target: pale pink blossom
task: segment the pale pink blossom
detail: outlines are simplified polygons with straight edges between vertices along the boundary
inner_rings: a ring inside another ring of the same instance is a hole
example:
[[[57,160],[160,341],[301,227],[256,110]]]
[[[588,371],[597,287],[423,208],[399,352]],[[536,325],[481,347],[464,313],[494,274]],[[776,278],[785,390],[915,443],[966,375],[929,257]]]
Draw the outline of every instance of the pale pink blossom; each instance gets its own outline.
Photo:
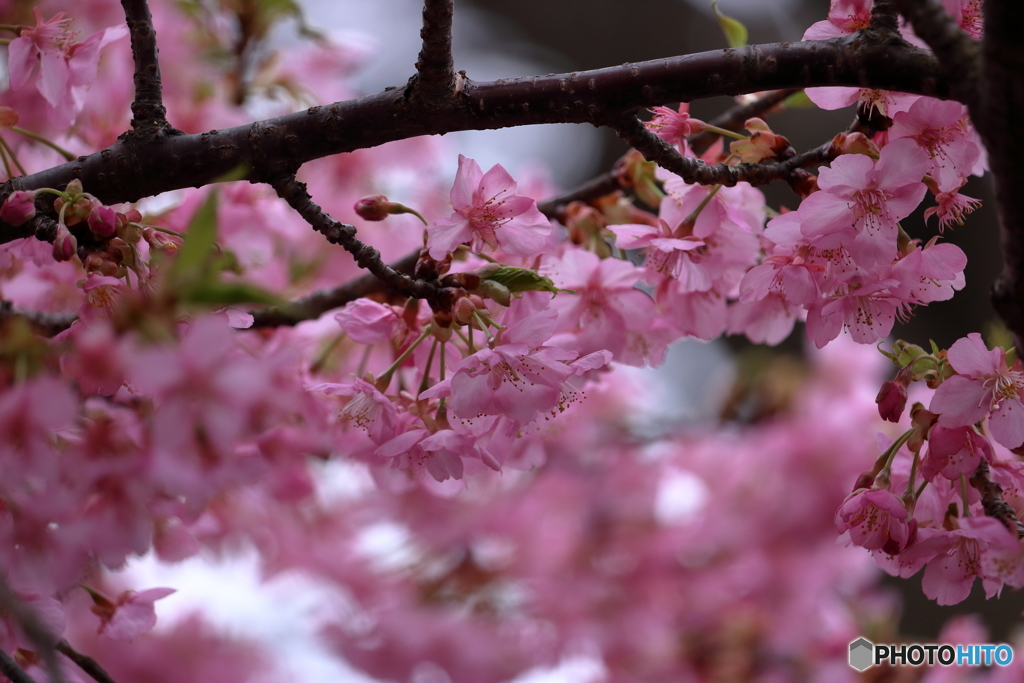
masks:
[[[898,221],[906,217],[918,206],[927,190],[921,179],[927,171],[927,155],[910,140],[894,142],[884,148],[877,163],[864,155],[845,155],[836,159],[830,168],[822,168],[818,180],[820,191],[812,194],[802,202],[797,212],[800,216],[802,233],[809,239],[836,234],[858,264],[867,268],[896,258]]]
[[[893,124],[888,133],[890,144],[896,140],[906,138],[911,139],[928,154],[930,167],[928,172],[937,181],[939,189],[946,192],[962,187],[981,155],[980,143],[969,132],[970,127],[965,106],[957,102],[943,101],[923,96],[915,102],[908,111],[895,114]]]
[[[954,224],[963,225],[964,217],[978,208],[982,204],[981,200],[976,199],[960,194],[958,189],[948,192],[940,192],[935,198],[937,206],[926,209],[924,215],[925,222],[933,215],[938,216],[940,232]]]
[[[427,247],[432,258],[441,259],[464,243],[470,243],[473,251],[481,251],[484,246],[518,256],[532,256],[541,250],[551,229],[550,221],[539,212],[534,199],[517,194],[517,184],[500,164],[493,166],[485,175],[476,161],[460,155],[458,172],[450,196],[455,213],[448,218],[432,222],[427,228]]]
[[[390,341],[404,329],[405,325],[393,307],[378,303],[367,298],[360,298],[347,304],[335,317],[344,332],[356,342],[362,344],[374,344]]]
[[[575,293],[559,293],[550,303],[559,316],[555,332],[570,334],[572,341],[568,347],[584,355],[607,348],[620,362],[633,336],[649,329],[656,316],[654,302],[649,295],[634,287],[644,271],[630,263],[619,259],[600,259],[591,252],[569,248],[560,259],[547,262],[542,270],[560,287]]]
[[[98,630],[100,634],[114,640],[131,641],[139,636],[152,630],[157,621],[154,602],[173,594],[177,590],[170,588],[153,588],[142,592],[126,591],[120,594],[115,603],[94,597],[95,603],[91,610],[101,618],[101,624]]]
[[[72,19],[61,12],[45,22],[37,7],[34,11],[35,25],[22,31],[9,45],[9,73],[11,91],[17,91],[27,88],[37,90],[47,103],[51,122],[55,125],[69,125],[79,108],[76,93],[89,86],[96,76],[100,50],[111,42],[128,35],[127,28],[121,25],[92,34],[83,43],[74,42],[75,33],[70,30]]]
[[[1024,443],[1024,403],[1021,396],[1024,391],[1024,378],[1018,361],[1012,369],[1007,367],[1005,351],[999,347],[988,350],[979,333],[972,333],[953,344],[948,351],[947,358],[957,374],[945,380],[936,391],[928,409],[939,415],[939,423],[947,428],[967,427],[989,416],[991,432],[996,441],[1008,448],[1015,448]]]

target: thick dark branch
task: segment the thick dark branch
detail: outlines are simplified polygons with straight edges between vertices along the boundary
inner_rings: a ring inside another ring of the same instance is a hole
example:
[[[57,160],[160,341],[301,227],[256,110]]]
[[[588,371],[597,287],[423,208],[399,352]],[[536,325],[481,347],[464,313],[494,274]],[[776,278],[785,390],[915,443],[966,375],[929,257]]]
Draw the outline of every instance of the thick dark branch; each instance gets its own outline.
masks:
[[[72,648],[66,640],[62,640],[56,645],[56,650],[70,659],[86,673],[99,683],[116,683],[99,664],[94,659],[79,652]]]
[[[308,296],[282,306],[278,306],[250,312],[254,318],[253,327],[273,327],[294,325],[305,320],[316,319],[327,311],[340,307],[359,298],[383,292],[386,288],[383,282],[371,273],[333,289],[316,292]],[[418,250],[390,265],[391,270],[403,274],[410,274],[414,271],[419,255]]]
[[[934,52],[941,66],[952,82],[962,91],[970,94],[970,99],[975,100],[981,71],[981,48],[953,19],[946,11],[940,0],[894,0],[900,11],[908,20],[916,33]]]
[[[451,309],[451,292],[432,283],[398,272],[383,262],[378,251],[362,242],[356,236],[356,227],[341,223],[332,218],[313,202],[304,183],[299,182],[292,176],[282,176],[271,181],[276,192],[284,199],[315,229],[326,237],[329,242],[340,245],[353,256],[360,267],[366,269],[386,286],[392,289],[414,297],[427,300],[438,309]]]
[[[263,182],[293,171],[306,161],[420,135],[546,123],[611,123],[641,108],[665,103],[796,87],[838,85],[876,88],[962,100],[964,95],[944,79],[933,56],[903,43],[877,41],[868,35],[857,34],[832,40],[752,46],[709,52],[577,73],[474,83],[465,78],[457,97],[442,111],[426,111],[397,88],[363,98],[320,107],[222,131],[165,137],[156,144],[141,146],[122,139],[105,150],[0,186],[0,197],[6,190],[64,186],[77,176],[88,191],[107,204],[130,201],[176,189],[206,185],[243,165],[249,180]],[[0,224],[0,243],[25,235]]]
[[[28,675],[6,651],[0,649],[0,673],[9,679],[13,683],[37,683],[34,679]]]
[[[1002,487],[991,479],[990,469],[988,463],[982,460],[979,466],[969,480],[971,484],[981,495],[983,508],[986,515],[998,520],[1004,524],[1007,528],[1019,538],[1024,537],[1024,524],[1018,518],[1015,509],[1002,499]]]
[[[1024,193],[1020,192],[1024,184],[1024,140],[1019,131],[1019,122],[1024,119],[1024,48],[1021,44],[1019,28],[1024,20],[1024,4],[1017,0],[986,0],[984,7],[983,68],[979,97],[969,103],[972,120],[981,135],[989,154],[989,165],[994,177],[1004,259],[1004,268],[993,289],[993,305],[1014,336],[1017,349],[1024,349]]]
[[[158,129],[166,126],[166,110],[162,102],[162,87],[155,30],[153,26],[151,14],[146,0],[121,0],[130,34],[135,70],[133,80],[135,88],[135,99],[131,107],[133,115],[132,125],[133,129]]]
[[[873,30],[886,32],[893,34],[898,34],[898,11],[894,0],[876,0],[871,11],[871,27]]]
[[[413,96],[423,98],[425,104],[442,103],[455,94],[456,80],[452,50],[452,29],[454,6],[454,0],[425,0],[423,12],[423,25],[421,31],[422,47],[416,64],[417,76],[413,84]]]

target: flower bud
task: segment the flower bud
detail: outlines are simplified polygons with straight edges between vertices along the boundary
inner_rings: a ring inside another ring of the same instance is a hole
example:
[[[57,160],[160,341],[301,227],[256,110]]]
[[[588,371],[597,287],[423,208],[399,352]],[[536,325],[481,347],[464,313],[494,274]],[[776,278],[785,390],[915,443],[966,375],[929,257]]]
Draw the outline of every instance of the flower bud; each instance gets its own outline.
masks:
[[[111,237],[115,235],[117,230],[117,216],[113,209],[100,204],[93,206],[87,217],[87,222],[91,231],[98,237],[105,238]]]
[[[18,124],[19,118],[18,112],[8,106],[0,105],[0,128],[9,129]]]
[[[52,254],[54,259],[58,261],[68,261],[74,256],[77,250],[77,239],[71,234],[66,225],[58,223],[56,236],[53,242]]]
[[[21,225],[35,216],[36,210],[34,202],[37,194],[33,191],[14,191],[7,199],[0,208],[0,219],[12,225],[16,226]]]
[[[876,398],[876,402],[878,406],[879,413],[882,419],[895,423],[899,421],[905,408],[908,399],[907,388],[902,382],[890,381],[883,382],[883,384]]]
[[[162,232],[150,227],[147,227],[142,230],[142,235],[152,249],[175,253],[183,243],[183,239],[179,236]]]
[[[476,304],[467,297],[459,298],[453,307],[452,312],[456,321],[464,325],[470,323],[477,308]]]

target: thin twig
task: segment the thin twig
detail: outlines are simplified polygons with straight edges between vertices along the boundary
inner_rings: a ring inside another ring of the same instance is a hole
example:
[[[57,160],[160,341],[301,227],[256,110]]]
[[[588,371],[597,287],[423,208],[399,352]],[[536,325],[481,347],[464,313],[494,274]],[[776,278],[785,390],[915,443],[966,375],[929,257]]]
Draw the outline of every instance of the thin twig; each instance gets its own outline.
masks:
[[[166,110],[162,102],[162,86],[155,30],[153,26],[152,17],[146,0],[121,0],[130,34],[132,51],[135,65],[133,81],[135,86],[135,99],[131,107],[133,115],[132,125],[133,129],[158,129],[166,127]]]
[[[271,184],[279,195],[284,199],[316,230],[321,233],[332,243],[340,245],[353,256],[360,267],[366,269],[390,288],[416,298],[425,299],[438,309],[450,309],[453,292],[434,283],[398,272],[383,262],[378,251],[356,238],[356,227],[338,222],[323,211],[320,206],[313,202],[304,183],[298,182],[292,174],[276,178]]]
[[[575,188],[538,204],[538,209],[550,218],[556,218],[560,209],[574,201],[592,201],[623,188],[614,170],[603,173]],[[762,116],[800,90],[792,88],[770,92],[748,103],[733,107],[711,121],[711,125],[728,130],[739,130],[749,118]],[[691,149],[699,155],[708,149],[721,135],[710,131],[705,131],[689,138],[687,142]]]
[[[81,669],[99,683],[115,683],[108,673],[92,658],[77,651],[65,640],[61,640],[56,646],[56,650],[70,659]]]
[[[9,679],[13,683],[35,683],[37,682],[21,668],[10,654],[0,648],[0,672]]]
[[[254,318],[253,327],[273,327],[295,325],[305,320],[316,319],[326,312],[344,305],[357,299],[379,293],[386,289],[384,283],[373,274],[367,274],[331,290],[319,291],[285,305],[250,311]],[[390,268],[399,273],[412,274],[419,256],[418,250],[390,265]]]
[[[454,5],[454,0],[425,0],[423,12],[423,25],[421,30],[422,48],[416,63],[417,77],[413,87],[415,95],[421,95],[425,103],[440,103],[455,94],[456,80],[452,50],[452,32]]]

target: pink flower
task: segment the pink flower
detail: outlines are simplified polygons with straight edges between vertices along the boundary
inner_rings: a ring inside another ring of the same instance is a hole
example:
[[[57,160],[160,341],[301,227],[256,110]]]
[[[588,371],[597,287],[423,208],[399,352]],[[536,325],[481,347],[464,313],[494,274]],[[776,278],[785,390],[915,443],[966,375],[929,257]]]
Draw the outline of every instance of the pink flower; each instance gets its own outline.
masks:
[[[893,260],[897,254],[897,222],[911,213],[923,199],[927,188],[921,180],[928,170],[927,155],[911,140],[893,142],[883,149],[878,163],[863,155],[844,155],[834,161],[831,168],[822,168],[818,180],[820,190],[806,198],[798,209],[803,236],[811,239],[836,234],[858,264],[866,268]]]
[[[395,434],[399,424],[399,416],[398,411],[392,402],[372,385],[361,379],[353,378],[351,383],[323,383],[308,387],[308,391],[321,392],[328,394],[351,397],[339,414],[343,421],[353,423],[368,434],[374,442],[379,444],[391,439]]]
[[[923,216],[926,222],[932,215],[937,215],[939,220],[939,231],[941,232],[955,222],[959,225],[963,225],[963,217],[971,213],[981,205],[982,201],[960,194],[958,190],[938,193],[935,198],[937,206],[926,209]]]
[[[893,124],[888,133],[890,142],[904,138],[910,138],[929,155],[929,173],[937,182],[940,189],[946,191],[962,186],[976,164],[981,154],[981,148],[975,137],[969,134],[969,125],[965,106],[957,102],[942,101],[924,96],[915,102],[908,111],[896,113],[893,119]]]
[[[155,588],[138,593],[134,591],[124,591],[114,604],[102,596],[92,592],[94,603],[92,611],[100,617],[101,623],[98,633],[114,640],[131,641],[142,634],[149,632],[156,624],[157,619],[154,606],[154,602],[177,591],[171,588]]]
[[[80,108],[74,90],[88,87],[96,75],[100,49],[109,43],[127,35],[127,27],[121,26],[113,27],[93,34],[82,43],[73,43],[75,34],[69,29],[72,19],[61,12],[44,22],[38,9],[34,9],[35,26],[25,29],[9,45],[9,74],[11,91],[17,91],[27,87],[37,90],[47,103],[51,121],[55,125],[67,125],[72,122],[76,111]]]
[[[427,247],[432,258],[442,259],[461,244],[469,242],[473,251],[481,251],[485,245],[492,249],[500,249],[515,256],[532,256],[540,251],[551,229],[550,223],[536,207],[536,202],[531,198],[516,194],[517,184],[500,164],[493,166],[485,175],[475,160],[460,155],[458,172],[450,196],[455,213],[448,218],[433,222],[427,228]]]
[[[702,132],[704,125],[702,121],[691,118],[688,112],[689,104],[684,102],[679,105],[678,112],[667,107],[659,106],[649,110],[656,115],[649,121],[644,123],[645,128],[669,144],[679,144],[692,134]]]
[[[450,404],[453,414],[460,419],[471,419],[488,415],[503,415],[520,424],[531,422],[541,413],[554,411],[560,406],[561,384],[575,372],[566,362],[577,357],[577,352],[541,345],[553,335],[557,316],[555,310],[547,310],[512,324],[502,333],[501,342],[492,348],[483,349],[459,363],[450,382],[451,399]],[[431,396],[442,389],[436,384],[431,393],[424,392],[420,397]]]
[[[335,317],[343,330],[356,342],[362,344],[374,344],[389,341],[397,335],[406,326],[393,308],[365,298],[360,298],[347,304]]]
[[[879,413],[882,418],[893,423],[898,422],[905,408],[908,397],[906,383],[901,381],[885,381],[882,386],[876,398]]]
[[[35,191],[15,191],[9,196],[0,208],[0,219],[14,226],[21,225],[35,216],[36,211],[34,202],[36,195]]]
[[[952,481],[958,480],[961,475],[970,476],[976,470],[982,459],[991,462],[993,458],[992,447],[988,440],[971,427],[946,428],[937,423],[930,430],[928,436],[928,448],[922,461],[922,474],[928,481],[933,481],[938,474]]]
[[[973,333],[954,343],[947,353],[948,360],[958,374],[946,379],[935,392],[928,410],[939,414],[939,423],[946,428],[967,427],[989,416],[992,435],[996,441],[1008,448],[1015,448],[1024,443],[1024,403],[1021,396],[1024,391],[1024,378],[1018,362],[1012,370],[1007,367],[1005,351],[1001,348],[987,349],[979,334]]]
[[[926,596],[942,605],[957,604],[968,597],[976,577],[982,576],[990,597],[1000,589],[1004,580],[1020,581],[1022,552],[1019,543],[1002,523],[990,517],[968,517],[959,519],[960,528],[952,530],[918,530],[923,539],[908,547],[903,555],[909,561],[929,558],[922,580],[922,589]]]
[[[854,544],[869,550],[881,550],[891,555],[897,554],[906,546],[909,536],[907,520],[907,512],[901,500],[888,491],[879,489],[861,489],[849,495],[835,514],[835,526],[840,533],[849,532],[850,538]]]
[[[545,264],[544,271],[559,287],[571,290],[576,294],[559,293],[550,304],[559,314],[557,331],[573,334],[571,348],[583,355],[606,348],[620,361],[635,336],[650,328],[656,314],[654,303],[650,296],[634,286],[644,271],[626,261],[612,258],[600,259],[591,252],[570,247],[560,260]]]

